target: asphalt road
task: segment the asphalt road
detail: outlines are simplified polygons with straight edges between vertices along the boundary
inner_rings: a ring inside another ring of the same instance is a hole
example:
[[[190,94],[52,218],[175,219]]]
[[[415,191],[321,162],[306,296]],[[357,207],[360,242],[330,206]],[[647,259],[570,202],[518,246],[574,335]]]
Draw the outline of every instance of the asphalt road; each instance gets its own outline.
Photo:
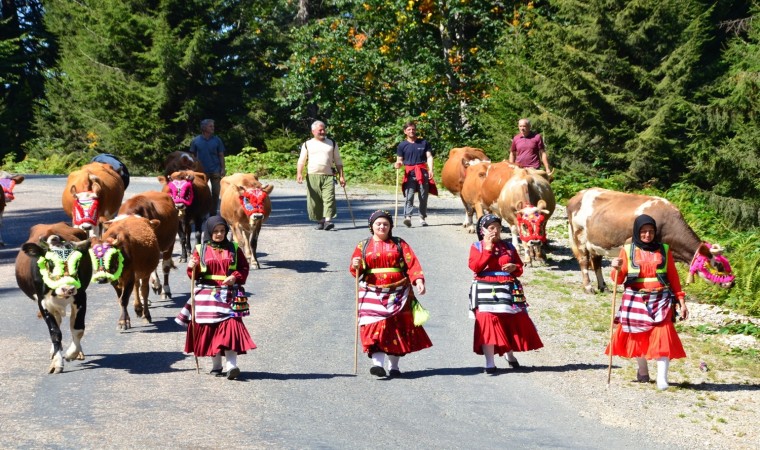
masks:
[[[201,357],[201,374],[196,374],[194,357],[182,353],[185,331],[172,321],[189,294],[190,284],[183,267],[171,274],[172,300],[152,299],[152,325],[132,316],[134,329],[117,332],[118,312],[113,288],[96,284],[88,290],[87,329],[82,343],[86,361],[67,362],[63,374],[48,375],[50,341],[43,321],[36,318],[37,306],[18,290],[13,273],[14,259],[32,224],[67,220],[60,206],[64,177],[31,177],[16,188],[16,199],[6,210],[3,233],[7,247],[0,249],[0,300],[5,312],[0,318],[0,348],[6,358],[0,369],[0,448],[609,448],[642,448],[641,439],[588,418],[561,397],[551,397],[532,378],[531,354],[518,354],[525,371],[503,370],[495,377],[482,374],[483,358],[472,353],[472,322],[467,316],[467,292],[471,275],[467,267],[468,249],[473,237],[462,231],[458,200],[449,195],[430,199],[429,228],[396,228],[394,233],[408,241],[420,259],[427,278],[428,293],[420,300],[432,313],[426,328],[435,346],[401,359],[401,379],[377,379],[369,374],[370,360],[360,353],[357,372],[354,376],[354,281],[347,271],[352,248],[369,234],[365,220],[376,208],[393,211],[394,193],[348,187],[357,226],[353,225],[341,190],[337,226],[333,231],[314,231],[305,213],[305,187],[290,181],[274,181],[273,214],[262,230],[258,254],[262,268],[249,275],[252,315],[245,320],[258,349],[238,358],[242,373],[236,382],[209,376],[210,361]],[[133,178],[126,196],[161,187],[154,178]],[[63,325],[64,349],[71,340],[66,320]],[[599,378],[606,368],[596,367],[590,375]]]

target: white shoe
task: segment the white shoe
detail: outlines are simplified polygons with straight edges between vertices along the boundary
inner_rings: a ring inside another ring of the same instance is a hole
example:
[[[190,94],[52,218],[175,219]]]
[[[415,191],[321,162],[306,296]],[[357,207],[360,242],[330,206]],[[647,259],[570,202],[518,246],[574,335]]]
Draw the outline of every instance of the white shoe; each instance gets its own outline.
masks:
[[[420,218],[420,226],[424,227],[428,226],[428,225],[424,218]]]

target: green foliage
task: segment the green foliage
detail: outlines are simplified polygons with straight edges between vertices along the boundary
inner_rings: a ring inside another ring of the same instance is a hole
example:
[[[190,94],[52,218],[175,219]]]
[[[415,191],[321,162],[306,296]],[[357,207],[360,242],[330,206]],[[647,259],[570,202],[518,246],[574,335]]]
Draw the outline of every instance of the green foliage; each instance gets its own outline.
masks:
[[[244,147],[239,154],[229,156],[225,155],[225,164],[227,173],[230,174],[238,172],[243,173],[253,173],[262,178],[266,178],[283,179],[283,178],[294,179],[296,175],[296,164],[298,157],[298,153],[288,153],[272,151],[266,152],[259,152],[255,147]]]
[[[695,328],[702,334],[715,335],[733,335],[738,334],[750,336],[753,336],[760,339],[760,327],[750,322],[744,323],[732,323],[718,327],[707,325],[700,325]]]

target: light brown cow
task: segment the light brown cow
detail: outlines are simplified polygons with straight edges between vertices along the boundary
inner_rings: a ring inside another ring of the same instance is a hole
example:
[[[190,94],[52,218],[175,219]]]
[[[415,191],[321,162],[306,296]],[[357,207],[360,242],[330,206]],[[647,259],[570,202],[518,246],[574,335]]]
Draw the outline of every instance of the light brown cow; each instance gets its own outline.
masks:
[[[159,225],[159,221],[133,215],[119,216],[104,224],[106,228],[101,238],[97,237],[91,238],[90,256],[93,263],[93,272],[92,281],[102,284],[111,283],[115,288],[121,312],[118,322],[118,329],[126,330],[131,328],[131,322],[127,308],[130,296],[137,285],[134,302],[135,313],[138,317],[142,316],[150,323],[151,317],[147,301],[149,286],[149,277],[156,268],[161,254],[155,230]]]
[[[157,270],[151,276],[151,284],[155,293],[160,294],[162,299],[172,298],[168,279],[170,270],[175,267],[172,260],[172,255],[178,228],[178,212],[170,195],[163,192],[149,191],[134,196],[124,202],[119,211],[119,215],[138,215],[145,218],[159,220],[160,224],[155,230],[162,258],[163,286],[159,280]],[[148,298],[143,298],[144,303],[148,304]]]
[[[84,333],[87,298],[86,290],[90,282],[92,267],[90,259],[87,255],[87,234],[83,229],[73,228],[62,222],[55,224],[39,224],[32,227],[27,241],[22,246],[15,263],[15,275],[18,286],[28,297],[37,302],[39,314],[44,320],[52,342],[50,357],[49,373],[59,373],[63,371],[64,361],[83,360],[85,356],[82,350],[81,343]],[[67,312],[70,307],[70,329],[72,342],[64,355],[63,353],[61,323]]]
[[[74,227],[81,228],[92,234],[101,235],[102,231],[101,223],[114,217],[120,206],[124,195],[125,188],[121,176],[108,164],[93,162],[85,165],[80,169],[73,172],[68,176],[67,183],[62,196],[62,205],[65,212],[72,219]]]
[[[256,175],[236,173],[221,179],[221,201],[220,210],[221,216],[229,223],[235,242],[241,245],[251,267],[260,268],[256,255],[258,238],[262,225],[267,219],[271,212],[271,202],[269,196],[273,189],[273,185],[262,185]]]
[[[444,187],[453,194],[460,194],[466,213],[465,220],[462,227],[467,227],[472,226],[472,217],[475,213],[472,208],[461,196],[462,191],[467,169],[471,165],[483,162],[490,162],[489,158],[485,154],[482,149],[470,147],[451,148],[449,155],[442,168],[441,175],[441,181]]]
[[[541,265],[546,264],[545,246],[547,242],[546,226],[556,206],[556,201],[550,184],[549,175],[543,170],[515,168],[511,177],[503,187],[497,201],[497,214],[508,222],[512,230],[512,240],[516,249],[521,242],[523,250],[523,262],[532,265],[534,261]]]
[[[602,256],[617,257],[622,246],[631,238],[634,220],[639,215],[646,214],[654,218],[657,224],[657,240],[668,244],[675,260],[689,264],[700,255],[718,270],[728,272],[718,279],[708,280],[729,289],[733,284],[734,278],[730,271],[730,266],[725,258],[710,251],[712,247],[703,242],[689,226],[678,209],[666,199],[658,197],[618,192],[599,188],[592,188],[578,192],[568,203],[567,208],[571,248],[580,265],[584,291],[591,293],[595,292],[589,277],[589,268],[595,272],[598,289],[603,292],[606,288],[602,272]]]
[[[170,195],[179,214],[179,223],[177,231],[181,247],[180,262],[187,262],[188,252],[192,253],[191,239],[192,228],[194,224],[197,245],[201,243],[201,237],[202,225],[211,205],[211,193],[206,175],[200,172],[183,170],[172,173],[169,177],[159,176],[158,180],[164,185],[162,191]]]
[[[3,215],[7,204],[15,199],[13,191],[16,185],[21,183],[25,180],[24,176],[18,175],[13,175],[4,171],[0,171],[0,247],[4,247],[5,245],[2,235]]]
[[[482,199],[482,186],[487,176],[490,166],[493,164],[489,162],[479,162],[468,166],[460,195],[466,211],[466,222],[462,225],[468,227],[468,233],[475,233],[475,223],[484,215],[484,211],[488,210]]]

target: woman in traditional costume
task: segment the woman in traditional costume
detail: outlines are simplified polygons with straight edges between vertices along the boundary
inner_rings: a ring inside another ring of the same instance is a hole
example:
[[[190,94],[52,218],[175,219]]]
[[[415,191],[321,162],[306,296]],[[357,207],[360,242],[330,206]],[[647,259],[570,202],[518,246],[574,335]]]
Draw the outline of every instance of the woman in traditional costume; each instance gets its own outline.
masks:
[[[398,365],[401,356],[433,346],[423,326],[415,326],[413,314],[413,304],[416,300],[412,288],[414,284],[418,295],[422,295],[426,292],[424,276],[419,261],[409,245],[403,239],[392,237],[393,221],[389,213],[382,211],[376,211],[369,217],[370,238],[358,244],[351,257],[350,273],[355,277],[360,277],[358,300],[358,319],[363,350],[372,360],[371,374],[380,377],[386,377],[385,362],[387,356],[389,372],[391,378],[402,376]]]
[[[511,243],[501,239],[501,218],[491,214],[486,214],[479,220],[476,230],[479,241],[470,246],[469,267],[474,273],[470,294],[470,308],[475,317],[473,351],[477,354],[485,356],[485,373],[492,375],[497,372],[494,359],[495,355],[505,356],[510,368],[518,369],[520,365],[512,352],[519,352],[540,349],[543,345],[535,326],[528,314],[527,303],[518,278],[523,272],[523,264],[517,251]]]
[[[246,281],[249,271],[249,264],[242,250],[226,238],[230,228],[222,216],[213,216],[208,218],[204,225],[203,244],[197,246],[187,266],[187,275],[197,281],[195,292],[195,323],[188,329],[184,351],[200,357],[210,356],[212,360],[211,375],[225,376],[231,381],[241,374],[237,364],[237,355],[257,348],[242,320],[243,316],[248,315],[248,306],[243,285]],[[174,320],[184,326],[191,324],[192,306],[190,300]],[[222,354],[226,359],[226,367],[222,368]]]
[[[624,284],[624,290],[615,321],[617,325],[610,344],[604,353],[609,354],[611,348],[613,355],[629,358],[636,358],[638,363],[637,382],[650,382],[647,360],[657,360],[657,386],[661,391],[668,388],[669,360],[687,357],[674,325],[675,300],[680,304],[682,319],[688,318],[688,311],[673,257],[668,245],[656,241],[656,222],[652,217],[643,214],[634,219],[632,243],[624,246],[618,257],[612,260],[611,280],[617,284]]]

